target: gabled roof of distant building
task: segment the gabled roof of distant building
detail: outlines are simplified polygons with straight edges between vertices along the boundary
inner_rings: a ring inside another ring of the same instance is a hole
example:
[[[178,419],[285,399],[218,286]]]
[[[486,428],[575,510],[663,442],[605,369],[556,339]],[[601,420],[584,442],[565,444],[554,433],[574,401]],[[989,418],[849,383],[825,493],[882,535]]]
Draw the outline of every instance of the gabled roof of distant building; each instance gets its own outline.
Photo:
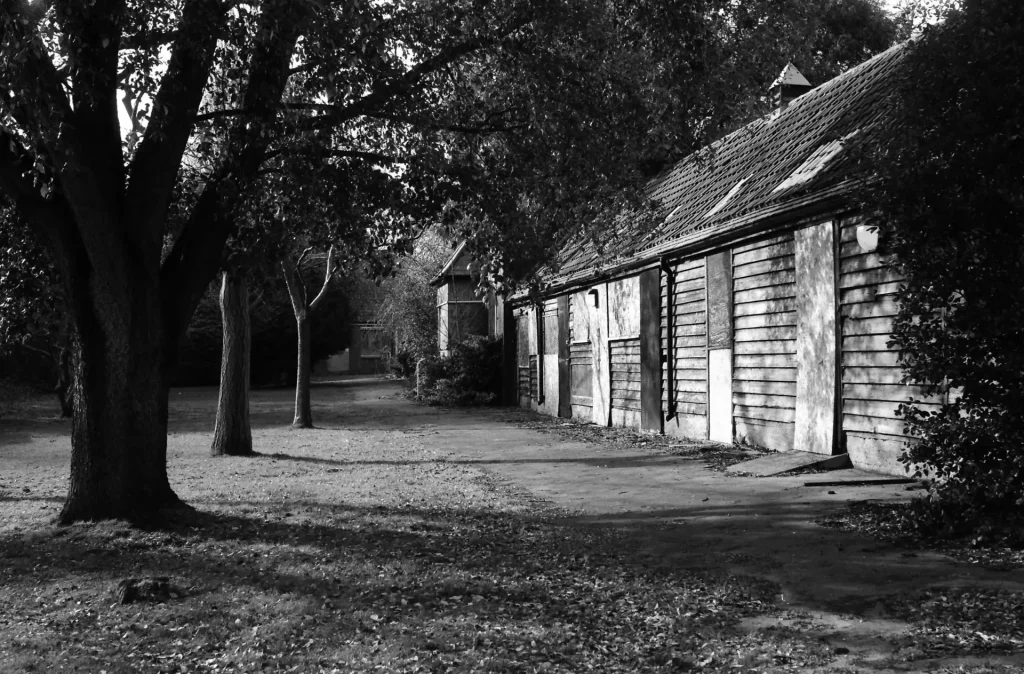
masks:
[[[786,108],[763,117],[676,164],[650,183],[647,193],[659,203],[661,223],[632,237],[628,218],[614,239],[617,243],[601,257],[590,239],[569,242],[558,255],[558,271],[544,280],[555,285],[580,283],[602,271],[654,258],[727,231],[742,223],[750,224],[818,202],[850,194],[854,182],[853,165],[844,149],[854,137],[867,138],[886,113],[885,99],[892,86],[905,49],[901,43],[793,100]]]
[[[459,264],[467,245],[466,241],[462,241],[456,248],[449,259],[441,269],[430,281],[431,285],[437,286],[441,285],[446,277],[467,276],[471,275],[468,269],[467,262],[463,262]]]

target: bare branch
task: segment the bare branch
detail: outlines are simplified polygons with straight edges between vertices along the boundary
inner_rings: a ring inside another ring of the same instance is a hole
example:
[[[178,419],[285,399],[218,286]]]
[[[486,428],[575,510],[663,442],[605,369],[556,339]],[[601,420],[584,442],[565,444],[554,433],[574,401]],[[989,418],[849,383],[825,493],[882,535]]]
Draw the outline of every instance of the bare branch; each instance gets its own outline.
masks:
[[[334,261],[335,247],[332,245],[329,250],[328,254],[324,281],[321,289],[309,306],[311,311],[316,309],[323,299],[328,289],[332,277],[334,273]]]

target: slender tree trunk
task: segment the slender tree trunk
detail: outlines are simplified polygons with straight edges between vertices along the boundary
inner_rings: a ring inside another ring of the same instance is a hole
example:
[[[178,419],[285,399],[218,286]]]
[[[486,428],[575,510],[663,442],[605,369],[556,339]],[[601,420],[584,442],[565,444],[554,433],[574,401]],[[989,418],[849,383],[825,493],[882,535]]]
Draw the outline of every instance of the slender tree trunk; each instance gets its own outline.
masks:
[[[295,414],[292,426],[298,428],[313,428],[311,411],[310,390],[311,357],[310,340],[310,319],[307,311],[303,311],[296,314],[298,343],[295,403]]]
[[[74,358],[71,474],[67,499],[58,519],[63,522],[120,518],[136,521],[150,521],[164,509],[185,506],[169,486],[166,468],[168,394],[158,293],[147,287],[146,278],[133,278],[138,286],[124,290],[120,299],[94,289],[89,295],[106,301],[79,308],[73,340]]]
[[[223,330],[220,384],[214,436],[211,448],[212,455],[246,456],[253,454],[249,404],[251,338],[247,285],[244,273],[236,271],[224,271],[222,275],[222,286],[220,297]]]
[[[55,387],[55,391],[58,398],[61,410],[61,415],[64,419],[73,417],[74,405],[72,391],[71,351],[69,347],[65,346],[60,349],[56,364],[57,368],[57,382]]]

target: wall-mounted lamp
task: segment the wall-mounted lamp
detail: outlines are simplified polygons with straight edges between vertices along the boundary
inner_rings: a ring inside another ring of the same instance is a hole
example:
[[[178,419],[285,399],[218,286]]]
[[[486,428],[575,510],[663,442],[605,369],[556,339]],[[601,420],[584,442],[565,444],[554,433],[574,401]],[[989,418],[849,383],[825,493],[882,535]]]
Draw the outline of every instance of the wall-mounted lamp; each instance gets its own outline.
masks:
[[[876,250],[878,245],[878,230],[877,226],[865,225],[858,225],[856,231],[857,240],[859,245],[864,252],[872,252]]]

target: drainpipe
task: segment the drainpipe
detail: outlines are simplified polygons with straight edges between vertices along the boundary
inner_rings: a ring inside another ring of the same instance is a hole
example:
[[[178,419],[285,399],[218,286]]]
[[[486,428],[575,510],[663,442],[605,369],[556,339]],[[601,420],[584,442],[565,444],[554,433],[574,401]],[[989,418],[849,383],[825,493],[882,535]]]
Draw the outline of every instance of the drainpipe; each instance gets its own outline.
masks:
[[[666,365],[664,383],[667,395],[667,407],[665,417],[666,421],[673,419],[676,415],[676,393],[674,383],[674,306],[673,302],[674,296],[674,275],[666,256],[660,256],[659,261],[660,270],[666,275],[666,340],[664,354],[662,358]]]

